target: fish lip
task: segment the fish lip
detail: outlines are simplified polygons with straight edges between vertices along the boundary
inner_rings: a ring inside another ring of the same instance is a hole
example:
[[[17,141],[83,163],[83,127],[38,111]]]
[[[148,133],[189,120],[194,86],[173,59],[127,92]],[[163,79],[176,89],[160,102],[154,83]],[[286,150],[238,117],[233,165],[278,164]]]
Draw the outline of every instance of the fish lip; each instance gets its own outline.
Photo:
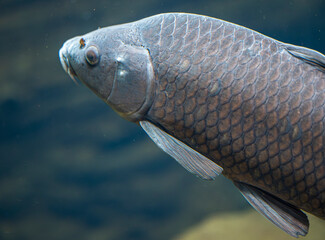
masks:
[[[61,64],[63,68],[69,75],[73,81],[74,83],[78,84],[78,80],[79,80],[77,75],[75,71],[71,65],[68,58],[64,53],[65,49],[61,48],[59,52],[59,57]]]

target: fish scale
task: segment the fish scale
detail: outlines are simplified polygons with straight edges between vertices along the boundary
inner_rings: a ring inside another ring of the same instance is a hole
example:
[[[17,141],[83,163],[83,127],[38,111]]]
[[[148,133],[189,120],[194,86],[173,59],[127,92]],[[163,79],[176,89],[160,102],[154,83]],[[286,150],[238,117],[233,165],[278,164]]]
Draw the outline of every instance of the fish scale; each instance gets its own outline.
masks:
[[[205,180],[213,180],[221,173],[231,180],[250,204],[264,216],[277,226],[294,237],[307,234],[309,226],[308,218],[300,208],[325,220],[325,170],[324,149],[325,60],[325,56],[313,50],[280,42],[246,28],[225,21],[204,16],[182,13],[168,13],[150,17],[131,23],[103,28],[69,40],[64,44],[59,53],[61,63],[64,69],[74,80],[79,79],[124,118],[139,124],[157,145],[190,172]]]
[[[163,127],[166,131],[214,161],[224,169],[223,174],[231,179],[256,186],[268,192],[324,219],[325,215],[325,179],[324,144],[324,89],[325,79],[323,73],[289,54],[280,43],[260,34],[230,23],[195,15],[188,16],[184,15],[171,14],[166,16],[158,16],[156,28],[143,29],[143,39],[149,49],[156,69],[157,79],[164,79],[157,82],[156,97],[146,117]],[[152,33],[160,33],[158,44],[149,37]],[[202,68],[202,62],[215,62],[212,68]]]

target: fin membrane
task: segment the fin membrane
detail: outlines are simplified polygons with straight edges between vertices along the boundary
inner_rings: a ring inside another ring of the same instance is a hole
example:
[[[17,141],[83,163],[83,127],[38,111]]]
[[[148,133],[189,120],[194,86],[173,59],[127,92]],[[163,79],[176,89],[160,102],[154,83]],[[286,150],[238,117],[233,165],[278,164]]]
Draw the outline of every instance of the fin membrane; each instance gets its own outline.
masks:
[[[243,183],[237,182],[233,183],[238,187],[242,194],[246,199],[256,210],[267,218],[273,223],[287,233],[296,238],[300,235],[304,236],[308,233],[309,223],[307,216],[303,212],[292,205],[264,191],[252,186]]]
[[[172,157],[185,168],[185,169],[199,177],[205,180],[213,180],[221,173],[223,169],[215,163],[198,152],[188,146],[177,139],[173,137],[151,123],[147,121],[140,121],[141,126],[149,136],[161,149]]]
[[[325,72],[325,56],[322,54],[314,50],[306,48],[288,44],[286,44],[285,47],[286,50],[292,55],[308,63],[313,65],[319,69],[321,71]]]

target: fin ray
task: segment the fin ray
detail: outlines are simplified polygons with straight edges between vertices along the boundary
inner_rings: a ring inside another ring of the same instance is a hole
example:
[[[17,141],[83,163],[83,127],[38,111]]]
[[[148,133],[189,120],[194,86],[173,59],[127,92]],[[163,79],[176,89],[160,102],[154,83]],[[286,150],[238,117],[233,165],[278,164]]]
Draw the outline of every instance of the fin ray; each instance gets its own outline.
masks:
[[[303,212],[292,205],[283,201],[283,200],[277,198],[272,195],[257,188],[246,184],[238,182],[234,182],[242,194],[246,199],[257,211],[263,215],[273,223],[287,233],[296,238],[300,235],[305,236],[308,232],[309,224],[307,216]]]
[[[179,163],[187,170],[197,176],[205,180],[213,180],[221,173],[223,169],[215,163],[198,152],[188,146],[182,142],[170,135],[165,132],[151,123],[147,121],[140,121],[140,125],[154,142],[165,152],[175,159]]]
[[[286,43],[285,48],[291,55],[292,55],[308,63],[313,65],[319,69],[321,71],[325,72],[325,56],[322,54],[314,50],[307,48],[293,45],[287,44]]]

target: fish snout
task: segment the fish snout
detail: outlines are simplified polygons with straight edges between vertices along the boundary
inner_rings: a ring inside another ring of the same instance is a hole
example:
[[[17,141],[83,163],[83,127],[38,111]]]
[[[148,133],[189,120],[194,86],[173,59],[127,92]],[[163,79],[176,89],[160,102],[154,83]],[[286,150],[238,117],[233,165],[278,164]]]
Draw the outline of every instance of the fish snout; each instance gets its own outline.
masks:
[[[70,54],[71,48],[73,43],[72,40],[74,39],[71,39],[63,44],[63,45],[59,51],[59,56],[60,62],[63,68],[69,75],[73,81],[77,84],[78,77],[75,71],[71,65],[69,58],[71,57]]]
[[[69,65],[69,61],[68,61],[66,53],[66,49],[65,46],[61,46],[63,47],[59,50],[59,56],[60,62],[63,68],[67,73],[68,71]]]

